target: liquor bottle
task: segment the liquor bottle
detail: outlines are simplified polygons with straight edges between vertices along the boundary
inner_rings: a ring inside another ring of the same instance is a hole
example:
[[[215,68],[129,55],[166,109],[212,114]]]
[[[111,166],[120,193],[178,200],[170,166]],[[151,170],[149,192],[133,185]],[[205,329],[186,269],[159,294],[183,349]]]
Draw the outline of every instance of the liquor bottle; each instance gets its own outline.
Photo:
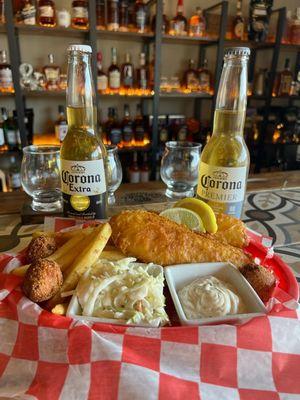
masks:
[[[45,27],[53,27],[56,25],[55,4],[53,0],[39,0],[38,3],[38,24]]]
[[[107,75],[103,72],[102,67],[102,54],[103,53],[99,52],[97,54],[97,88],[98,92],[103,93],[105,93],[108,87],[108,80]]]
[[[170,34],[175,35],[187,35],[187,20],[184,16],[184,11],[183,0],[178,0],[177,7],[177,13],[175,17],[171,20],[170,27]]]
[[[136,23],[135,6],[135,0],[128,0],[128,25],[129,31],[133,31],[132,32],[136,31]]]
[[[271,8],[274,0],[250,0],[249,17],[249,31],[248,36],[249,40],[252,40],[256,42],[264,42],[268,35],[269,23],[271,12]]]
[[[135,11],[136,19],[136,24],[137,32],[140,33],[145,33],[147,30],[147,12],[146,7],[143,1],[144,0],[136,0],[136,7]]]
[[[128,32],[129,30],[129,17],[128,4],[128,0],[121,0],[120,5],[119,24],[120,24],[119,31],[124,32]]]
[[[96,0],[96,21],[97,29],[101,30],[105,30],[106,29],[105,22],[105,1],[103,0]]]
[[[7,116],[4,117],[4,122],[3,126],[5,138],[6,143],[9,151],[15,151],[20,150],[21,141],[20,140],[20,134],[17,123],[16,118],[14,118],[12,113],[9,113],[7,118]]]
[[[200,7],[196,7],[196,13],[190,18],[189,23],[189,36],[193,36],[200,37],[204,36],[206,28],[206,21],[201,8]]]
[[[110,31],[118,31],[119,29],[119,0],[109,0],[108,3],[108,18],[107,29]]]
[[[0,92],[12,92],[14,91],[13,84],[11,67],[10,65],[7,61],[7,54],[5,50],[1,50],[0,53]]]
[[[250,49],[243,47],[235,47],[226,50],[220,84],[217,96],[216,107],[214,115],[214,120],[213,135],[202,151],[199,169],[199,173],[197,193],[197,197],[205,201],[213,208],[215,212],[222,212],[240,218],[244,201],[249,165],[249,153],[243,135],[246,111],[247,95],[247,65],[250,53]]]
[[[108,75],[109,89],[113,92],[119,92],[120,86],[120,78],[121,76],[119,67],[117,65],[117,52],[116,48],[112,48],[111,51],[111,64],[108,70]]]
[[[68,131],[61,148],[61,174],[64,216],[86,219],[96,219],[106,218],[107,198],[107,190],[104,163],[106,155],[105,148],[97,131],[97,117],[95,99],[95,93],[91,70],[91,47],[86,45],[70,45],[68,49],[68,71],[67,104]]]
[[[46,89],[49,90],[58,90],[59,88],[60,68],[56,65],[54,63],[54,58],[53,54],[49,54],[48,57],[49,61],[49,65],[44,66],[43,70],[46,78]]]
[[[115,107],[110,107],[108,110],[108,120],[106,124],[106,131],[108,142],[113,145],[120,145],[122,141],[122,132],[121,127],[118,121],[117,110]]]
[[[3,106],[1,109],[0,120],[0,152],[1,152],[6,149],[5,141],[4,128],[4,123],[6,114],[6,110]]]
[[[294,18],[292,20],[290,30],[290,39],[291,43],[296,45],[300,45],[300,8],[299,6],[296,10]]]
[[[193,59],[189,59],[189,66],[187,70],[185,71],[183,79],[183,87],[193,92],[198,91],[199,91],[199,76],[198,72],[195,68],[195,63]]]
[[[74,0],[72,3],[72,27],[74,28],[83,29],[87,29],[89,25],[88,6],[88,2],[85,0]]]
[[[149,64],[148,71],[148,75],[149,89],[154,90],[155,72],[155,47],[153,50],[153,55]]]
[[[5,22],[5,7],[4,0],[0,0],[0,24],[4,24]]]
[[[289,95],[292,81],[293,81],[293,75],[290,69],[290,60],[287,58],[285,61],[284,69],[279,75],[278,91],[277,94],[279,96],[284,96]]]
[[[134,135],[135,145],[138,146],[142,146],[144,145],[145,131],[144,119],[143,118],[141,108],[141,104],[137,104],[136,114],[134,122]]]
[[[58,114],[59,114],[57,119],[55,122],[55,135],[57,139],[60,143],[62,143],[67,133],[68,127],[67,120],[65,114],[65,108],[63,105],[59,105],[58,108]]]
[[[122,123],[122,134],[123,140],[122,142],[124,147],[132,147],[133,143],[133,122],[130,116],[129,105],[125,103],[124,108],[124,117]]]
[[[133,155],[133,161],[129,168],[129,182],[132,183],[139,183],[140,181],[140,171],[137,159],[138,159],[137,154],[137,152],[134,152]]]
[[[125,62],[121,67],[121,84],[122,88],[127,90],[133,88],[134,70],[133,65],[131,62],[131,58],[130,53],[126,53],[125,56]]]
[[[146,63],[146,57],[145,53],[141,53],[140,56],[140,66],[137,70],[137,88],[143,91],[146,91],[148,88],[148,73]]]
[[[15,156],[11,156],[10,159],[10,166],[8,172],[8,186],[11,192],[12,191],[17,190],[21,188],[21,178],[20,165],[18,165],[17,161]]]
[[[143,162],[140,169],[140,182],[146,183],[144,182],[149,182],[150,178],[150,168],[148,162],[148,157],[146,151],[143,155]]]
[[[199,80],[199,91],[205,93],[209,93],[211,89],[211,74],[207,67],[208,63],[206,58],[203,63],[203,65],[199,70],[199,76],[198,74]]]
[[[163,1],[163,8],[162,25],[162,34],[167,34],[169,31],[169,21],[166,15],[164,9],[165,11],[165,1]],[[155,32],[156,26],[156,15],[154,15],[152,19],[151,26],[152,33],[153,32]]]
[[[21,2],[20,13],[21,21],[26,25],[35,25],[36,23],[36,10],[35,1],[33,0],[24,0]]]
[[[244,35],[245,21],[242,15],[242,0],[237,0],[237,9],[236,16],[233,23],[233,37],[234,39],[243,40]]]
[[[291,28],[293,24],[292,12],[291,10],[287,10],[286,15],[286,21],[283,34],[282,37],[282,43],[286,44],[290,44],[291,42]]]

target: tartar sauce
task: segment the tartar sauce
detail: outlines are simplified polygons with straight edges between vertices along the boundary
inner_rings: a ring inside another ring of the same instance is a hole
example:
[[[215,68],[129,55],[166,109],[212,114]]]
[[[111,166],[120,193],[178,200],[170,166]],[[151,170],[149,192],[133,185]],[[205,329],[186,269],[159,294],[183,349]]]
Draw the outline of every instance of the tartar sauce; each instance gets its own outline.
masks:
[[[192,319],[223,316],[230,314],[237,314],[245,312],[245,307],[241,298],[237,295],[234,287],[228,283],[224,282],[213,276],[205,276],[195,280],[188,285],[181,289],[178,293],[184,313],[188,319]]]

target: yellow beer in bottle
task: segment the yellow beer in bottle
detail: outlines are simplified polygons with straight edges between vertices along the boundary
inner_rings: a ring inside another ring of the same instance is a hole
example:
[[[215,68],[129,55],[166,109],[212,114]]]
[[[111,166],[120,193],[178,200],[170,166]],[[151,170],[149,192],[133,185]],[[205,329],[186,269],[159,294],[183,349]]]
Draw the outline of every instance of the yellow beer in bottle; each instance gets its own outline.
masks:
[[[246,184],[249,168],[249,153],[243,136],[247,99],[247,66],[250,53],[249,48],[243,47],[228,48],[225,53],[224,62],[216,103],[214,118],[213,134],[210,140],[206,145],[202,153],[199,168],[199,174],[197,192],[197,197],[205,201],[213,208],[215,212],[222,212],[240,218],[244,201],[246,188]]]
[[[68,49],[68,71],[67,94],[67,109],[68,131],[61,148],[61,175],[64,216],[86,219],[100,219],[106,217],[107,193],[105,170],[104,166],[106,153],[105,148],[97,131],[97,117],[95,101],[95,93],[91,70],[90,59],[92,50],[90,46],[84,45],[70,45]]]

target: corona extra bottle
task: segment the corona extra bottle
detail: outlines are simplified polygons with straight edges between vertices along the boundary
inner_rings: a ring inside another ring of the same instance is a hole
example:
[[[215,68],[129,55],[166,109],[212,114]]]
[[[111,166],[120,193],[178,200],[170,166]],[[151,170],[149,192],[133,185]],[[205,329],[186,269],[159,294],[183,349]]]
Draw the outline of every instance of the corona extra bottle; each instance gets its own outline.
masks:
[[[222,212],[240,218],[244,201],[249,165],[249,153],[243,137],[247,98],[247,65],[250,53],[249,49],[244,47],[228,48],[225,54],[223,68],[216,103],[216,107],[214,115],[214,121],[213,134],[210,140],[206,145],[202,153],[199,168],[199,176],[197,192],[197,197],[205,201],[213,208],[215,212]]]
[[[97,117],[95,102],[95,93],[90,64],[91,47],[86,45],[70,45],[68,49],[68,73],[67,96],[67,109],[68,131],[61,148],[61,174],[64,216],[85,219],[100,219],[106,217],[107,194],[105,171],[105,148],[97,132]]]

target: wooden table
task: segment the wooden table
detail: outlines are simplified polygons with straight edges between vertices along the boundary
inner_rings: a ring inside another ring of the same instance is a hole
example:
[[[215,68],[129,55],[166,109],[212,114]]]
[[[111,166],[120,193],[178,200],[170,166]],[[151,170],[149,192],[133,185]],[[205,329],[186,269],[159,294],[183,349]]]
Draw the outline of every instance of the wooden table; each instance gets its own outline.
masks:
[[[275,172],[265,173],[257,175],[257,174],[250,175],[247,187],[247,191],[258,191],[272,189],[291,188],[300,187],[300,171],[287,171],[285,172]],[[22,191],[14,191],[16,192],[0,193],[0,215],[15,214],[19,214],[22,208],[24,201],[29,200],[29,197]],[[146,191],[148,192],[153,191],[163,193],[166,186],[160,181],[154,181],[154,182],[131,184],[123,184],[116,193],[117,201],[127,193]]]

